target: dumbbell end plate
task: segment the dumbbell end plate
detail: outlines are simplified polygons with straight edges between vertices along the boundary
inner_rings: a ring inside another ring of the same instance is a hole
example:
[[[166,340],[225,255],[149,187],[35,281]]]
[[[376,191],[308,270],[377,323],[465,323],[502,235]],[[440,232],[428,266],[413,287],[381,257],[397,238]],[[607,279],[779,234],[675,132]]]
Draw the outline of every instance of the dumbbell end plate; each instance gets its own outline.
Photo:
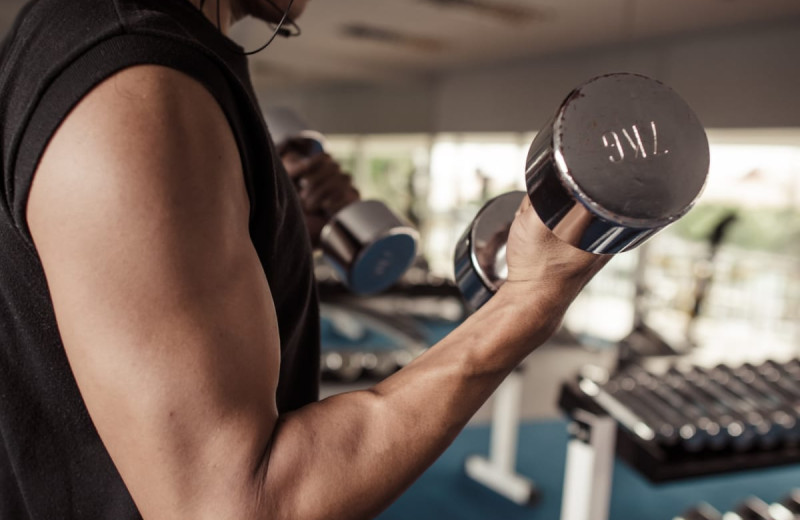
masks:
[[[417,238],[417,231],[408,227],[396,227],[387,231],[386,235],[377,239],[367,246],[363,250],[351,267],[347,283],[352,291],[359,294],[368,294],[380,292],[392,285],[403,275],[413,262],[416,256]]]
[[[543,128],[530,147],[527,161],[526,181],[532,204],[543,222],[561,239],[584,250],[596,253],[615,253],[633,248],[689,211],[704,187],[709,165],[708,141],[701,123],[688,105],[670,88],[655,80],[636,74],[617,73],[598,77],[575,89],[565,100],[550,123]]]
[[[398,281],[411,265],[416,257],[419,238],[418,231],[406,224],[381,202],[372,200],[365,200],[351,204],[334,215],[322,230],[321,236],[322,250],[329,263],[333,266],[340,278],[352,292],[359,294],[370,294],[383,291]]]
[[[507,265],[505,255],[505,245],[508,232],[525,193],[521,191],[514,191],[499,196],[487,202],[480,210],[470,225],[457,243],[454,258],[455,281],[468,307],[472,310],[477,310],[498,290],[507,277]]]

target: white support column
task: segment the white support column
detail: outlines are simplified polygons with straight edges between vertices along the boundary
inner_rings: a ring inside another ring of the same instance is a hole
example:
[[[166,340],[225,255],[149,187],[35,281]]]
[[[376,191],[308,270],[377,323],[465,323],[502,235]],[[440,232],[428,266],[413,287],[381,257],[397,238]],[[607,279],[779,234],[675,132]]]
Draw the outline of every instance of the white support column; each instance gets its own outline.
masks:
[[[489,457],[475,456],[468,457],[465,463],[465,471],[468,476],[499,494],[520,505],[531,505],[537,497],[536,486],[532,481],[515,472],[518,441],[520,407],[523,389],[522,385],[523,381],[522,368],[520,367],[509,375],[496,391],[493,404],[493,413]]]
[[[561,514],[561,520],[608,520],[609,510],[612,487],[617,422],[607,415],[597,415],[581,410],[575,410],[570,429],[571,440],[568,442]]]

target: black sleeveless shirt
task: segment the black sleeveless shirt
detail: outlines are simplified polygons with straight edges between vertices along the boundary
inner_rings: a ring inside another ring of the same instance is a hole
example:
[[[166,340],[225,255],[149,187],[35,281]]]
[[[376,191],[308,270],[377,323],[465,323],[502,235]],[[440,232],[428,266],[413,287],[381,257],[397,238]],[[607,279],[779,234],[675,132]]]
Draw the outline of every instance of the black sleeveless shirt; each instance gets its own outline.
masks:
[[[0,207],[0,519],[139,519],[137,509],[93,426],[74,379],[61,342],[44,274],[26,222],[25,209],[33,175],[49,139],[76,103],[102,81],[125,68],[141,64],[163,65],[186,73],[206,87],[225,112],[240,151],[251,206],[250,233],[270,285],[277,313],[281,344],[280,378],[276,398],[280,412],[291,411],[317,399],[319,360],[319,317],[313,275],[311,248],[297,196],[276,155],[254,95],[242,49],[222,35],[188,0],[34,0],[25,7],[0,48],[0,166],[3,184]]]

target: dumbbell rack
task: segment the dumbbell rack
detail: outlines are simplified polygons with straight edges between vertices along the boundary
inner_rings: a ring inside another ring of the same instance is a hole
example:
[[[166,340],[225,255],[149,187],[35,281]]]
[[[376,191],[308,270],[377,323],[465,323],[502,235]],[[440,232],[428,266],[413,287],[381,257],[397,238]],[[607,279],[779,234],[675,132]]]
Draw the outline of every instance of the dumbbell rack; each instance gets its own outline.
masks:
[[[795,442],[783,442],[769,449],[750,448],[745,450],[727,448],[701,451],[687,451],[679,447],[661,445],[639,431],[635,420],[620,415],[619,407],[603,398],[604,392],[597,392],[597,382],[591,378],[580,376],[575,380],[563,384],[558,404],[571,417],[562,503],[561,520],[606,520],[608,516],[615,453],[654,483],[706,475],[796,463],[800,462],[800,445]],[[468,476],[519,505],[531,505],[538,496],[535,483],[514,471],[518,440],[519,410],[522,394],[522,368],[518,368],[501,386],[495,394],[489,457],[472,456],[467,459],[465,469]]]
[[[655,427],[635,416],[627,406],[620,406],[619,393],[615,395],[594,378],[581,375],[575,380],[563,384],[558,405],[569,414],[572,420],[568,449],[562,513],[561,520],[594,520],[607,518],[614,462],[600,465],[595,462],[613,460],[615,453],[652,482],[661,482],[713,474],[789,464],[800,462],[800,448],[796,441],[781,441],[768,448],[759,447],[760,439],[751,448],[738,450],[731,446],[704,451],[688,450],[685,443],[666,445],[659,442]],[[591,508],[604,503],[604,509]],[[729,520],[741,517],[728,515]],[[587,468],[591,468],[591,478],[588,474]]]
[[[563,383],[558,405],[574,419],[576,410],[596,416],[612,416],[620,426],[615,445],[615,452],[624,460],[652,482],[657,483],[693,477],[774,466],[793,464],[800,462],[800,447],[796,444],[780,444],[770,449],[761,449],[757,446],[744,450],[736,450],[728,448],[690,452],[678,446],[665,446],[653,440],[648,441],[633,431],[633,427],[608,406],[588,387],[592,384],[589,379],[579,376],[577,380]]]

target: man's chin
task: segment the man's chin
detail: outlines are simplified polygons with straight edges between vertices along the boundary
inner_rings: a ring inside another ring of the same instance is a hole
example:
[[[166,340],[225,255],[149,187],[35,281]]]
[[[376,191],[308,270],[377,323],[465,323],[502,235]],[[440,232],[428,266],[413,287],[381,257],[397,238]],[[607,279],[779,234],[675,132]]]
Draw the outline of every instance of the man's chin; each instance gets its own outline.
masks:
[[[304,12],[306,8],[308,0],[296,0],[292,5],[289,16],[294,20],[297,20]]]
[[[275,2],[279,9],[277,9],[265,0],[246,0],[247,14],[267,22],[274,23],[279,23],[284,14],[286,4],[288,4],[288,0],[279,0]],[[292,4],[289,14],[289,18],[295,20],[302,15],[306,6],[307,0],[295,0]]]

